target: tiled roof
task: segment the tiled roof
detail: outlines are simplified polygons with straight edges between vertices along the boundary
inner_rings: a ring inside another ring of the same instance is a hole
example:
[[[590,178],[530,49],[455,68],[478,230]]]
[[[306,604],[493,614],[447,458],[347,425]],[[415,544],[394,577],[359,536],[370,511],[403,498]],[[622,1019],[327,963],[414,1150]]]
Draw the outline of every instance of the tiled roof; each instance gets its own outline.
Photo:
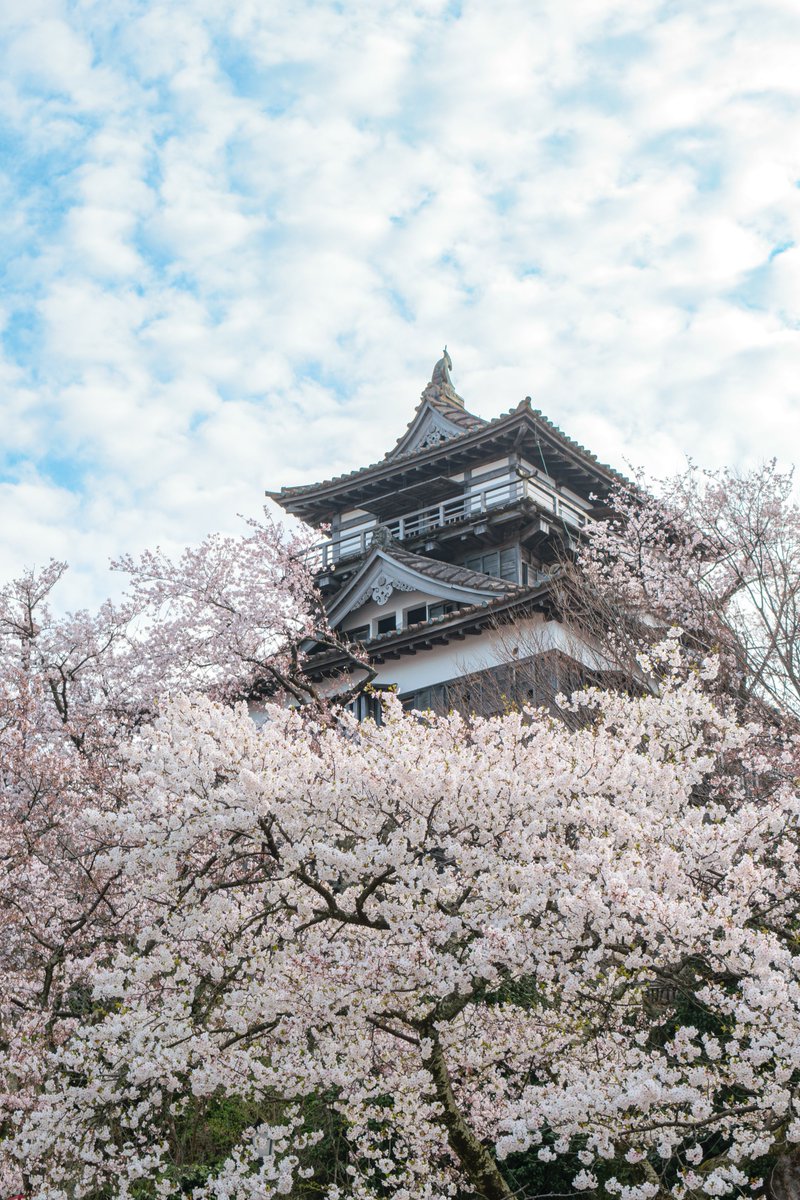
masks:
[[[531,397],[527,397],[517,407],[516,411],[528,407],[532,416],[549,430],[559,440],[570,448],[597,465],[599,469],[625,484],[630,484],[629,480],[614,468],[607,464],[601,462],[595,454],[580,443],[566,434],[539,409],[531,408]]]
[[[267,491],[267,495],[277,500],[299,496],[342,483],[368,473],[391,462],[396,463],[410,459],[417,455],[429,451],[431,447],[417,447],[399,454],[390,451],[379,461],[315,483],[282,487],[279,491]],[[487,427],[503,418],[496,418],[492,421],[487,421],[467,412],[459,406],[440,400],[434,406],[449,420],[463,428],[465,435]],[[460,434],[441,444],[449,446],[460,440]],[[400,444],[413,424],[413,420],[397,443]]]
[[[472,431],[482,428],[488,424],[487,420],[469,412],[464,408],[449,401],[445,397],[441,396],[431,400],[433,406],[452,423],[467,431]]]
[[[408,626],[403,629],[375,636],[367,643],[370,647],[379,642],[386,642],[403,634],[415,634],[444,625],[451,625],[475,616],[491,614],[504,605],[505,601],[522,604],[529,599],[537,598],[546,592],[549,584],[540,584],[533,587],[524,587],[520,585],[510,585],[508,595],[499,595],[493,600],[458,609],[455,611]]]
[[[362,593],[363,580],[369,578],[375,562],[381,559],[384,567],[414,573],[405,577],[407,582],[417,577],[415,584],[423,592],[429,589],[434,597],[445,596],[457,602],[458,593],[446,589],[462,589],[461,598],[471,604],[476,598],[480,604],[485,604],[496,598],[503,598],[527,590],[519,584],[453,564],[406,550],[392,539],[388,543],[373,546],[361,560],[355,572],[330,600],[327,609],[330,621],[336,626],[349,613],[365,602]],[[354,597],[361,597],[357,603],[352,602]]]
[[[523,592],[528,590],[521,585],[450,563],[420,555],[404,549],[398,545],[393,544],[386,549],[391,558],[401,563],[435,581],[450,585],[484,591],[490,591],[502,596]]]
[[[458,609],[450,613],[376,636],[363,643],[368,649],[370,656],[381,657],[384,648],[394,643],[412,641],[429,633],[441,633],[446,636],[448,629],[478,620],[491,619],[507,610],[509,614],[525,611],[525,606],[530,602],[539,608],[551,606],[553,599],[551,580],[545,580],[533,586],[508,585],[509,593],[481,603]],[[342,651],[329,650],[313,657],[307,668],[312,672],[320,669],[324,672],[341,659]]]
[[[438,412],[450,423],[468,433],[486,426],[488,421],[467,411],[462,400],[452,388],[429,383],[425,389],[404,434],[398,439],[396,445],[401,445],[413,427],[423,406],[427,403]],[[385,459],[394,459],[400,457],[394,449],[385,455]],[[408,453],[415,453],[420,447],[416,447]]]
[[[441,443],[435,449],[446,448],[451,449],[468,436],[478,431],[490,431],[516,414],[527,410],[554,438],[572,451],[596,465],[600,471],[625,484],[630,483],[622,474],[607,464],[600,462],[596,455],[581,444],[567,435],[538,409],[532,409],[530,397],[527,397],[516,406],[488,421],[476,417],[453,405],[442,411],[449,419],[455,419],[451,414],[451,409],[459,415],[462,425],[465,418],[474,423],[462,433]],[[385,456],[382,460],[337,476],[314,483],[280,488],[280,492],[267,492],[266,494],[279,502],[341,484],[367,474],[387,465],[399,463],[425,453],[430,453],[430,448],[418,448],[391,457]]]

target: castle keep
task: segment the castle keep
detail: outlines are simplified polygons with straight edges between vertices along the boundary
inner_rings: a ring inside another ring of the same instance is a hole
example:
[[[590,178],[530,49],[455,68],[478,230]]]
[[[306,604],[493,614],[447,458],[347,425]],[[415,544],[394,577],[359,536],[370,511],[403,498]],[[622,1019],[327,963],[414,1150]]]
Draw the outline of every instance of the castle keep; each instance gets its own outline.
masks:
[[[610,487],[622,478],[534,409],[529,398],[490,422],[470,412],[452,384],[450,356],[444,350],[404,435],[381,461],[329,480],[266,493],[281,507],[313,527],[327,526],[330,534],[313,549],[313,565],[332,628],[363,647],[377,672],[375,688],[394,686],[408,708],[445,710],[452,707],[483,712],[499,711],[508,701],[544,703],[557,691],[593,674],[599,663],[588,642],[563,620],[556,600],[558,565],[574,548],[588,517],[600,514]],[[325,648],[313,656],[308,670],[316,679],[336,681],[348,667],[347,656]],[[374,702],[365,695],[358,701],[363,716]]]

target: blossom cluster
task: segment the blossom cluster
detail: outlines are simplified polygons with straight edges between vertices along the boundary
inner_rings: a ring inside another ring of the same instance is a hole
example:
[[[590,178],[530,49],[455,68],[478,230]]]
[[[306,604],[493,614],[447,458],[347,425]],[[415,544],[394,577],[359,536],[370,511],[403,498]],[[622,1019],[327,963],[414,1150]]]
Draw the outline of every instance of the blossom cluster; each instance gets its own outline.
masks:
[[[275,1117],[247,1128],[220,1166],[192,1192],[197,1199],[288,1195],[311,1169],[308,1149],[322,1134],[309,1099],[324,1096],[340,1122],[347,1150],[340,1173],[320,1184],[324,1196],[430,1198],[449,1195],[484,1171],[486,1195],[505,1195],[504,1162],[526,1152],[574,1163],[574,1186],[628,1199],[736,1194],[751,1163],[781,1140],[800,1140],[800,994],[795,936],[800,888],[797,842],[800,798],[789,774],[775,772],[756,800],[736,786],[754,734],[714,703],[697,674],[678,672],[655,697],[585,691],[571,702],[584,719],[569,726],[539,711],[488,719],[412,718],[389,704],[385,724],[318,721],[312,714],[275,707],[258,729],[245,709],[204,698],[175,697],[126,747],[120,803],[83,810],[84,833],[97,847],[97,877],[114,878],[124,936],[91,966],[87,1017],[44,1057],[45,1084],[36,1104],[18,1115],[9,1151],[24,1167],[31,1197],[55,1200],[98,1191],[129,1197],[146,1180],[158,1196],[179,1195],[170,1131],[190,1104],[231,1096]],[[678,1017],[682,998],[703,1014],[703,1029]]]

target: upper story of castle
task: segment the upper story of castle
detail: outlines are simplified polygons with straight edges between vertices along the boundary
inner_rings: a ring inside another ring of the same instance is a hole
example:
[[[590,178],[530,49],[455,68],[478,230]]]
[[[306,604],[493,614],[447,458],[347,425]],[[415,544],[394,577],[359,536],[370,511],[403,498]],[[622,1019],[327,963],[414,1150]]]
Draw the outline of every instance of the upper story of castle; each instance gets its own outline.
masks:
[[[583,526],[588,515],[599,509],[610,487],[621,477],[533,408],[529,397],[501,416],[489,421],[467,410],[451,379],[452,362],[446,350],[435,366],[406,431],[381,460],[338,477],[266,493],[283,508],[313,527],[327,526],[329,533],[313,550],[313,563],[322,592],[338,591],[374,543],[390,539],[407,550],[502,577],[504,573],[522,585],[533,579],[522,560],[547,563],[547,541],[566,540]],[[512,574],[509,554],[502,565],[497,552],[505,542],[520,546]]]
[[[326,535],[309,552],[331,628],[362,645],[378,672],[378,686],[396,686],[401,696],[425,707],[431,686],[441,687],[502,660],[504,654],[492,646],[499,627],[535,627],[537,621],[551,622],[549,637],[536,643],[556,648],[553,570],[578,540],[589,518],[602,515],[610,488],[623,478],[534,409],[529,397],[492,421],[468,411],[451,378],[452,362],[446,349],[424,390],[405,433],[380,461],[331,479],[266,493],[282,507]],[[319,647],[312,656],[309,672],[323,678],[349,669],[346,652]],[[516,662],[533,651],[521,643],[511,653]]]

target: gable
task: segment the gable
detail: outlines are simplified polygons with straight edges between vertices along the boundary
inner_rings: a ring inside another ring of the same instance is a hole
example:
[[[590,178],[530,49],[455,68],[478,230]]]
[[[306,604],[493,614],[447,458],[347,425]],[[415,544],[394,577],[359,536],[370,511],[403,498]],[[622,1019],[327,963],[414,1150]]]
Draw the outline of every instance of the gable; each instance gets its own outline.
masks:
[[[406,434],[401,438],[397,445],[386,457],[390,458],[417,450],[424,449],[464,433],[464,429],[449,419],[426,400],[420,407]]]
[[[482,604],[514,589],[514,585],[482,576],[475,572],[454,569],[450,572],[451,578],[436,577],[425,570],[426,560],[402,552],[395,557],[390,550],[382,547],[374,550],[356,575],[336,596],[328,612],[328,618],[332,627],[337,628],[351,613],[372,602],[379,607],[387,605],[395,593],[421,593],[431,600],[450,602],[463,606]],[[431,567],[441,569],[442,564],[432,562]]]

